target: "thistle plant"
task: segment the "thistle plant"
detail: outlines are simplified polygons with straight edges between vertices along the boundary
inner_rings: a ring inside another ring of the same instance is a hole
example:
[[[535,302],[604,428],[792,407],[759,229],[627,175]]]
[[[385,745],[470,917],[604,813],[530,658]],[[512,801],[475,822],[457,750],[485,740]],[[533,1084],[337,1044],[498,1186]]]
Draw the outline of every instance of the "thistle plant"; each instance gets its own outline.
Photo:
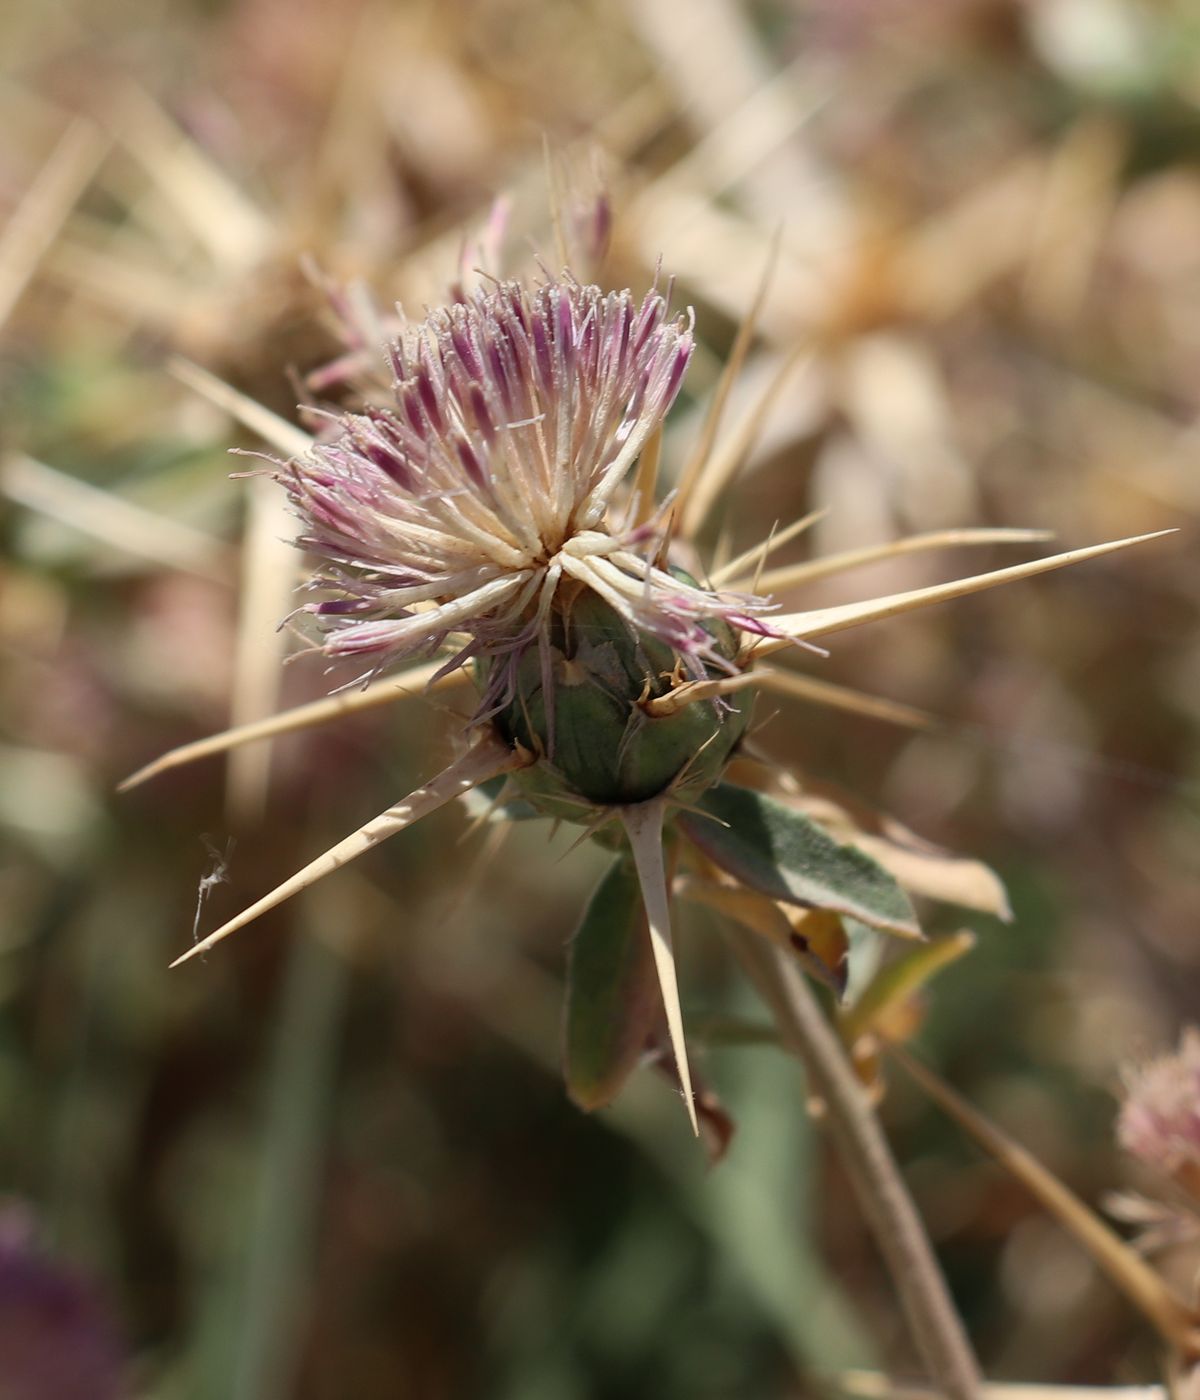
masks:
[[[914,909],[901,884],[857,843],[836,840],[819,822],[753,787],[721,780],[748,727],[754,686],[804,690],[801,676],[763,664],[769,656],[843,629],[1086,559],[1139,541],[1119,540],[939,585],[815,611],[786,614],[752,587],[754,572],[791,529],[723,568],[714,587],[697,582],[694,548],[679,527],[711,468],[731,466],[712,450],[716,413],[676,492],[656,500],[662,424],[681,386],[693,346],[692,314],[674,315],[657,288],[641,298],[580,283],[566,271],[535,283],[499,282],[403,326],[387,349],[392,399],[337,418],[305,452],[270,461],[302,525],[296,543],[321,562],[308,587],[322,595],[301,608],[318,620],[327,657],[369,657],[368,689],[203,744],[206,753],[399,695],[375,678],[400,662],[424,662],[398,674],[405,686],[472,684],[478,696],[462,757],[183,954],[184,963],[317,879],[453,799],[481,787],[495,799],[498,816],[543,815],[577,824],[616,850],[613,868],[591,903],[574,942],[571,1000],[591,1029],[568,1020],[568,1084],[587,1108],[610,1101],[640,1057],[650,1030],[645,1003],[627,985],[647,934],[686,1109],[696,1125],[671,933],[669,867],[689,866],[702,885],[747,891],[784,918],[792,947],[806,948],[782,910],[822,910],[901,937],[921,937]],[[1030,532],[967,531],[926,540],[927,545],[1028,538]],[[195,746],[162,759],[129,782],[198,754]]]
[[[326,657],[364,661],[363,687],[173,752],[133,777],[132,783],[177,763],[437,686],[474,690],[459,758],[182,954],[180,964],[444,804],[470,796],[492,822],[549,817],[608,847],[613,857],[573,937],[567,980],[565,1075],[572,1099],[589,1110],[612,1101],[664,1026],[685,1109],[699,1131],[672,938],[673,903],[701,901],[750,931],[743,958],[826,1099],[929,1363],[949,1394],[972,1394],[977,1375],[913,1212],[854,1074],[797,973],[801,967],[842,991],[850,927],[921,941],[911,893],[947,893],[906,847],[764,763],[746,739],[756,689],[877,711],[882,702],[837,689],[780,664],[826,635],[1124,548],[1138,539],[1119,540],[911,591],[805,612],[783,612],[771,593],[803,581],[805,566],[761,573],[771,552],[812,522],[802,520],[716,571],[706,570],[694,544],[709,507],[752,444],[742,435],[719,441],[721,408],[753,332],[753,315],[742,331],[702,431],[671,492],[658,484],[662,426],[683,381],[693,347],[693,315],[671,313],[669,292],[607,291],[564,272],[534,281],[494,281],[400,327],[386,349],[390,396],[325,420],[319,435],[295,451],[295,429],[247,411],[281,452],[268,461],[301,524],[296,543],[319,562],[301,611],[315,621]],[[821,562],[824,574],[899,550],[1042,538],[1033,531],[955,531]],[[870,1039],[870,1013],[895,1001],[885,983],[845,1033],[852,1046]],[[1004,915],[1003,891],[986,879],[962,900]],[[940,951],[908,964],[900,983],[920,981],[947,959]]]

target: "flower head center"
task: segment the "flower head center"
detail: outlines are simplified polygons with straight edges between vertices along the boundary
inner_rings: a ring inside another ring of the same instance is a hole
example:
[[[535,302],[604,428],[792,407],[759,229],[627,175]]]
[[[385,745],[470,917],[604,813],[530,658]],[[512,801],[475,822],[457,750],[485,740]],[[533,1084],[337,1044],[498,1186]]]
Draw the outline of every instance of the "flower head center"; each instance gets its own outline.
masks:
[[[677,647],[697,665],[710,640],[697,620],[723,605],[720,597],[680,584],[641,553],[634,535],[608,525],[623,479],[675,399],[693,349],[690,317],[670,316],[665,298],[653,290],[638,303],[628,291],[604,291],[564,275],[531,288],[515,281],[497,283],[406,328],[388,350],[394,375],[393,403],[343,417],[339,436],[284,466],[281,475],[306,529],[299,542],[325,559],[327,568],[315,582],[341,595],[312,606],[327,630],[326,651],[334,655],[371,654],[381,663],[438,649],[453,633],[470,638],[458,656],[517,654],[544,632],[558,586],[569,579],[593,589],[631,622]]]

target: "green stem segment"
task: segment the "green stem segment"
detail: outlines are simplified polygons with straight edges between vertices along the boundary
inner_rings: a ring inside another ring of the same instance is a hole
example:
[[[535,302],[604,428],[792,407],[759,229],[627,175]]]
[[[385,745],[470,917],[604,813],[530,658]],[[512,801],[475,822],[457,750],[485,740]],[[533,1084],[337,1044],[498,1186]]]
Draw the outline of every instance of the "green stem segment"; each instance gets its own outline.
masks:
[[[828,1023],[805,980],[785,952],[750,934],[732,933],[736,954],[774,1015],[785,1045],[803,1061],[812,1086],[826,1104],[830,1125],[855,1190],[891,1274],[915,1342],[935,1384],[951,1400],[977,1400],[982,1391],[979,1368],[920,1219],[876,1117],[837,1036]]]

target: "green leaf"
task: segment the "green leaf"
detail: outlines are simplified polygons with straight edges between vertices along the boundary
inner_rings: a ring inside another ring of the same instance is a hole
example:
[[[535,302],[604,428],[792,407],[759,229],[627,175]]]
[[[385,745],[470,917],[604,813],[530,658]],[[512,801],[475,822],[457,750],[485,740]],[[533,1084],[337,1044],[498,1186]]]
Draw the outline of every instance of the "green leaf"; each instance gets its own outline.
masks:
[[[680,812],[677,825],[712,861],[747,886],[771,898],[806,907],[831,910],[887,932],[918,938],[922,936],[910,901],[896,881],[877,862],[857,848],[837,842],[807,817],[778,801],[756,791],[722,783],[698,800],[702,812]]]
[[[852,1045],[858,1037],[874,1029],[894,1008],[914,997],[935,974],[970,951],[975,941],[973,933],[964,930],[913,949],[882,967],[870,981],[856,1002],[844,1015],[841,1021],[841,1031],[847,1043]]]
[[[582,1109],[596,1109],[613,1100],[639,1061],[660,1015],[660,1001],[651,944],[647,934],[638,877],[632,861],[624,856],[614,861],[593,895],[571,943],[567,984],[565,1051],[565,1073],[569,1095]]]

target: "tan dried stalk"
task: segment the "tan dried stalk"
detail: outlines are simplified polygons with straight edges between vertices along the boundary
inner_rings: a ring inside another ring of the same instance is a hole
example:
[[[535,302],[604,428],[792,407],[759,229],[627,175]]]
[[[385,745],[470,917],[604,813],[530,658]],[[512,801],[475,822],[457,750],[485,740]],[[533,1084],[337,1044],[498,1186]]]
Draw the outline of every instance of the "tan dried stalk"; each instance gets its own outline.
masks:
[[[790,955],[755,935],[736,932],[730,934],[739,959],[771,1010],[784,1044],[803,1061],[812,1087],[826,1105],[829,1124],[854,1189],[893,1280],[914,1341],[936,1387],[951,1400],[975,1400],[981,1393],[981,1378],[977,1362],[938,1265],[931,1244],[864,1089],[853,1070],[840,1041],[824,1017],[811,990]]]

